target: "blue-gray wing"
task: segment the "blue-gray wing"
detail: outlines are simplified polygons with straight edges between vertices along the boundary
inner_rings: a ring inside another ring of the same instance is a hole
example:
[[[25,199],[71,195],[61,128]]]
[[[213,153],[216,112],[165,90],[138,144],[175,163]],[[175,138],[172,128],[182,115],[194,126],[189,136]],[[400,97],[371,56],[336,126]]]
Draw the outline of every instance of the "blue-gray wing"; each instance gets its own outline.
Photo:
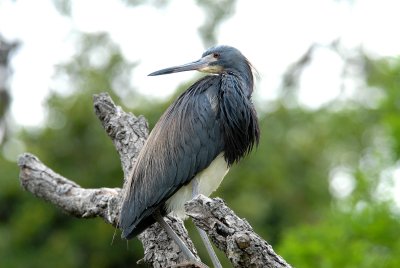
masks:
[[[207,76],[196,83],[182,94],[166,111],[155,126],[139,155],[131,177],[124,186],[124,195],[120,218],[119,226],[123,231],[122,236],[126,238],[134,237],[154,222],[152,214],[157,208],[163,209],[164,202],[176,192],[181,186],[186,184],[198,173],[207,167],[223,149],[224,145],[221,133],[221,126],[219,121],[218,96],[219,81],[217,76]]]

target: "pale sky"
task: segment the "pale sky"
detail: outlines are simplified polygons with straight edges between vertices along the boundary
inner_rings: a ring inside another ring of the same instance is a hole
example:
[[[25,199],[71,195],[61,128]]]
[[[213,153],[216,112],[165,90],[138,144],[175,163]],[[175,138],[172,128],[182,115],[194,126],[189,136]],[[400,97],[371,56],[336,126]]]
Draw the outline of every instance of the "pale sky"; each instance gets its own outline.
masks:
[[[54,66],[61,62],[67,62],[74,53],[74,32],[79,31],[90,33],[105,31],[109,33],[113,41],[120,46],[124,55],[131,61],[140,63],[133,73],[132,84],[141,92],[155,98],[162,98],[172,93],[179,84],[192,78],[194,73],[182,73],[169,76],[147,77],[148,73],[168,66],[185,63],[197,59],[204,50],[197,29],[207,17],[196,5],[194,0],[179,1],[173,0],[165,8],[159,9],[149,6],[142,6],[135,8],[128,8],[119,1],[113,0],[72,0],[72,18],[61,17],[54,7],[51,0],[22,0],[16,1],[0,0],[0,33],[7,39],[19,39],[23,44],[11,62],[14,73],[10,82],[12,90],[13,100],[11,110],[13,118],[22,126],[39,126],[45,118],[43,103],[50,88],[69,88],[53,80]],[[236,47],[250,60],[259,72],[261,80],[256,91],[257,97],[272,99],[276,96],[282,74],[290,64],[298,59],[312,43],[327,44],[339,37],[344,48],[350,49],[360,46],[371,55],[399,57],[400,53],[399,20],[400,0],[351,0],[347,1],[321,0],[284,0],[276,1],[254,0],[237,0],[236,14],[221,25],[218,35],[218,44],[224,44]],[[311,66],[307,68],[301,79],[300,102],[314,109],[339,95],[340,89],[340,75],[343,63],[337,55],[326,50],[319,50]],[[398,176],[400,168],[395,170],[396,188],[400,193],[400,185]],[[351,96],[356,83],[350,83],[346,96]]]
[[[55,83],[53,79],[54,66],[63,61],[68,61],[74,51],[73,31],[93,32],[104,31],[109,32],[113,41],[119,44],[124,54],[129,60],[141,62],[132,77],[132,84],[142,92],[156,98],[164,97],[172,92],[180,83],[193,77],[193,72],[160,77],[148,77],[147,74],[157,69],[194,60],[200,57],[204,49],[198,35],[197,29],[207,18],[193,0],[183,1],[172,0],[166,8],[159,9],[149,6],[143,6],[136,8],[128,8],[119,1],[111,0],[95,1],[97,0],[73,1],[72,18],[63,18],[54,8],[51,0],[19,1],[0,0],[0,31],[6,38],[22,40],[23,44],[12,63],[14,74],[11,84],[14,101],[12,105],[12,115],[19,124],[30,126],[38,125],[44,120],[43,101],[50,88],[68,86]],[[283,73],[289,64],[298,59],[313,42],[327,44],[337,38],[341,38],[342,45],[350,49],[361,45],[366,50],[374,54],[389,56],[396,56],[400,54],[400,38],[395,38],[398,27],[398,12],[400,8],[400,1],[390,0],[335,1],[331,0],[312,0],[250,1],[238,0],[236,14],[221,26],[218,36],[218,43],[231,45],[240,49],[252,62],[262,77],[256,93],[267,99],[274,98]],[[338,56],[328,51],[321,51],[302,77],[300,100],[309,107],[316,107],[339,95],[340,75],[342,63]]]

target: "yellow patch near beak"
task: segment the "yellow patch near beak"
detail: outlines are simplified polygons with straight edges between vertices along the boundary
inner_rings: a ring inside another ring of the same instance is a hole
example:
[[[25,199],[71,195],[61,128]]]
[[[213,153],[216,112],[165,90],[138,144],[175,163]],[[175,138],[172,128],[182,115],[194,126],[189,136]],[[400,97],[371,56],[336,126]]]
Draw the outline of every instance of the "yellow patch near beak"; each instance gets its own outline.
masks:
[[[222,72],[223,70],[224,69],[220,66],[218,65],[210,65],[212,66],[208,66],[198,69],[198,71],[199,71],[207,73],[214,73],[218,74]]]

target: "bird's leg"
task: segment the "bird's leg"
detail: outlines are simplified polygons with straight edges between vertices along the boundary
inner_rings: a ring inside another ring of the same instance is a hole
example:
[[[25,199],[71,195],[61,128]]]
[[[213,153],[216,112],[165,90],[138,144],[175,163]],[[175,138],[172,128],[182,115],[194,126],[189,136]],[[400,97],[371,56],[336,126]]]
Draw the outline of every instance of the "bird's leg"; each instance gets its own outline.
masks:
[[[159,210],[156,210],[153,215],[155,219],[168,234],[176,243],[177,244],[188,259],[188,261],[194,262],[195,263],[199,263],[199,261],[189,249],[183,241],[168,224],[164,219]]]
[[[222,266],[214,250],[213,249],[212,245],[205,231],[200,228],[196,225],[195,226],[198,231],[203,242],[210,257],[214,267],[218,268],[222,268]],[[193,183],[192,194],[192,198],[196,197],[199,194],[198,189],[198,180],[196,179],[194,179]]]

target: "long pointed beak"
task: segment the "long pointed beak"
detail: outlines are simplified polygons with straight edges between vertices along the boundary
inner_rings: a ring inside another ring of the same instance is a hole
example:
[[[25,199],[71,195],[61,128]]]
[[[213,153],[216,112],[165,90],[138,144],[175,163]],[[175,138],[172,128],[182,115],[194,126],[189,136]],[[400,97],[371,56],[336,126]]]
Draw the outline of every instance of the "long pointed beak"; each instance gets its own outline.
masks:
[[[168,74],[180,72],[195,70],[200,70],[205,68],[209,65],[210,61],[207,57],[204,57],[199,60],[189,63],[177,66],[167,68],[156,71],[149,74],[149,76],[154,76]]]

